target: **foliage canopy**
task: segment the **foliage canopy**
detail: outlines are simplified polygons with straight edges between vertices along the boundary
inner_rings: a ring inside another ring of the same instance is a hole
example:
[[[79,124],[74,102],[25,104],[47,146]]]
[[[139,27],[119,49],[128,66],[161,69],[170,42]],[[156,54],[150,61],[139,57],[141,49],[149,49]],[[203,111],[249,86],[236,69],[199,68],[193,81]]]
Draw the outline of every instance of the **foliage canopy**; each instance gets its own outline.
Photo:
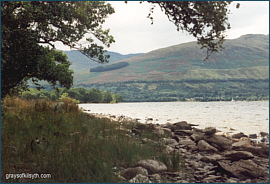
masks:
[[[62,52],[55,50],[55,42],[59,41],[73,49],[76,49],[95,61],[100,62],[107,62],[108,56],[104,54],[104,47],[94,43],[93,37],[98,40],[108,48],[114,41],[113,37],[109,34],[109,29],[103,31],[102,26],[106,17],[115,12],[111,5],[104,2],[92,1],[87,2],[85,1],[77,2],[79,1],[26,1],[11,1],[1,1],[1,69],[2,77],[1,79],[2,97],[19,89],[26,86],[26,82],[30,79],[35,83],[39,80],[45,80],[55,86],[58,81],[60,85],[68,88],[72,86],[73,80],[73,71],[69,69],[71,63],[67,60],[67,56]],[[84,46],[81,40],[86,34],[90,36],[86,40],[88,46]]]

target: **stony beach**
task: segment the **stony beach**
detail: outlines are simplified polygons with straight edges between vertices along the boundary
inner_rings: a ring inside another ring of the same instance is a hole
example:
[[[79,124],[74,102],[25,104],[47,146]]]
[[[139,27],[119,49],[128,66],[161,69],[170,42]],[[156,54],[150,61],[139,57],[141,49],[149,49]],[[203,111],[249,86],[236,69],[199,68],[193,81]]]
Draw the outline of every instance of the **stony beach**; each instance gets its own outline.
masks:
[[[112,121],[121,122],[133,122],[134,127],[127,131],[127,136],[133,136],[140,139],[140,134],[146,130],[150,130],[159,137],[159,141],[155,141],[145,138],[140,140],[142,145],[151,142],[154,144],[161,144],[165,145],[164,154],[179,154],[185,162],[181,163],[184,169],[174,172],[169,172],[166,165],[160,161],[152,160],[140,160],[134,168],[114,168],[115,174],[125,182],[136,183],[134,182],[145,183],[269,183],[269,134],[266,132],[260,132],[260,134],[251,134],[247,135],[242,132],[229,135],[212,127],[206,127],[200,130],[196,124],[190,124],[185,121],[181,121],[174,123],[169,123],[160,125],[151,123],[152,119],[146,119],[146,123],[139,123],[138,119],[134,119],[123,116],[119,116],[90,113],[86,111],[89,114],[101,118],[107,118]]]

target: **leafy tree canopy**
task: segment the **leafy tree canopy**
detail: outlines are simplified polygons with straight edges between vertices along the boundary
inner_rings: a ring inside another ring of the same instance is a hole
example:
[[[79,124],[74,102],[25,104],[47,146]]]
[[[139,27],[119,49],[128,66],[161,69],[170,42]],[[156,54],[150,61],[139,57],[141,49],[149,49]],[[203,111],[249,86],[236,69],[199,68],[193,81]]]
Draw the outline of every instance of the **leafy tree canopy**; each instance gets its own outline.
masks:
[[[26,86],[26,82],[30,79],[35,83],[39,80],[45,80],[54,86],[58,83],[63,86],[68,88],[72,86],[73,80],[73,71],[69,69],[71,63],[67,60],[67,56],[60,51],[55,50],[54,42],[59,41],[73,49],[77,49],[85,55],[97,62],[107,62],[108,56],[104,54],[104,47],[94,43],[94,38],[98,39],[103,44],[108,47],[114,42],[114,38],[109,33],[109,29],[103,31],[102,26],[106,17],[115,12],[111,5],[104,2],[94,1],[72,1],[68,2],[52,1],[2,1],[1,5],[1,97],[2,97]],[[80,41],[87,33],[93,37],[86,38],[87,46],[83,46]]]

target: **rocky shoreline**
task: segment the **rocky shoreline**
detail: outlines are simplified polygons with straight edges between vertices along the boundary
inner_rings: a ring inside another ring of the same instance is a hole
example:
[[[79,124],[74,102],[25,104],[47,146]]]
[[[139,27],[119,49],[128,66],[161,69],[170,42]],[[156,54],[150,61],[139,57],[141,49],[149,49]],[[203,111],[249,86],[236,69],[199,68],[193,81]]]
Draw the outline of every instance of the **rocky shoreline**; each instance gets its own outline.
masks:
[[[144,130],[149,130],[156,134],[161,138],[157,141],[145,138],[140,140],[142,145],[148,142],[155,144],[163,144],[165,147],[164,154],[178,154],[186,161],[183,163],[185,171],[169,172],[166,165],[160,161],[152,160],[140,160],[134,168],[115,168],[115,173],[123,182],[136,183],[136,182],[143,183],[269,183],[269,134],[266,132],[262,132],[258,135],[254,134],[246,135],[243,133],[238,133],[231,135],[226,134],[211,127],[207,127],[203,129],[198,129],[196,124],[189,124],[185,121],[174,123],[169,123],[162,125],[149,123],[145,124],[138,122],[138,119],[134,119],[123,116],[117,117],[113,115],[90,114],[99,118],[107,118],[112,121],[121,122],[132,122],[135,126],[128,131],[131,133],[126,136],[136,136],[140,139],[140,135]],[[260,142],[257,138],[261,138]]]

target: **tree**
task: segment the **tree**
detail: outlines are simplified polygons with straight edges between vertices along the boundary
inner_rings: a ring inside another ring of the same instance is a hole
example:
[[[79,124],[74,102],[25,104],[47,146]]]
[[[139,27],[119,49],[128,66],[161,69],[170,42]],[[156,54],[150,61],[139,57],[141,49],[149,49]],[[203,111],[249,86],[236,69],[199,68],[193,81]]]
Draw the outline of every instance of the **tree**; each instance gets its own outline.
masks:
[[[113,99],[111,93],[108,91],[103,91],[102,94],[102,102],[105,103],[110,103]]]
[[[147,1],[152,4],[148,18],[150,18],[153,25],[153,16],[152,16],[156,4],[164,11],[170,21],[174,23],[178,31],[181,30],[186,31],[197,39],[198,42],[202,47],[207,49],[207,55],[205,61],[210,56],[212,52],[216,52],[220,51],[225,48],[222,45],[224,41],[226,35],[225,34],[226,29],[230,29],[230,24],[228,21],[228,14],[231,12],[228,8],[232,1]],[[240,3],[237,3],[236,8],[240,7]]]
[[[122,96],[118,93],[117,93],[113,95],[114,102],[117,103],[123,100]]]
[[[105,50],[103,46],[97,45],[92,37],[94,37],[107,47],[115,41],[109,33],[109,29],[103,31],[102,26],[106,17],[115,12],[111,5],[104,2],[94,1],[25,1],[15,2],[17,1],[2,1],[1,4],[1,97],[27,87],[26,83],[31,79],[36,85],[39,80],[45,80],[54,86],[58,84],[65,87],[70,88],[73,82],[73,71],[69,69],[71,63],[67,60],[67,56],[60,51],[55,50],[54,42],[59,41],[73,49],[77,49],[85,55],[97,62],[108,62],[109,55],[104,55]],[[86,39],[87,47],[80,42],[87,32],[90,36]]]

